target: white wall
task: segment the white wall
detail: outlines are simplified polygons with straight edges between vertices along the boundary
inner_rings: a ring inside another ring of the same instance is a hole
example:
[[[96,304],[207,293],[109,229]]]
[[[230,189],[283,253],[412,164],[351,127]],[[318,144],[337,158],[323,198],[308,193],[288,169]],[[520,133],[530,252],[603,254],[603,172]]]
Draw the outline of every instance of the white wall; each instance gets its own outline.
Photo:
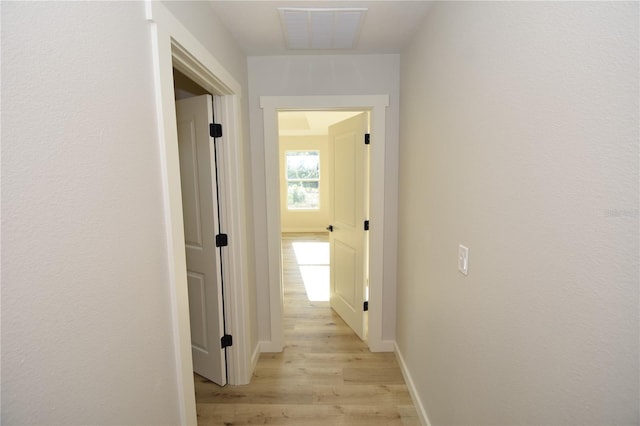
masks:
[[[383,339],[393,340],[395,329],[396,234],[397,228],[397,169],[398,153],[397,149],[399,110],[399,55],[328,55],[324,56],[296,56],[248,57],[249,77],[249,102],[253,188],[256,270],[256,277],[268,277],[267,236],[265,212],[266,204],[263,120],[259,102],[261,96],[350,95],[390,95],[390,105],[387,110],[386,137],[387,156],[385,160],[387,165],[385,191],[385,242],[384,279],[385,293],[383,299]],[[258,319],[261,340],[270,340],[269,319],[269,306],[261,303],[258,307]],[[256,282],[258,300],[269,300],[267,280]]]
[[[281,205],[281,232],[326,232],[325,228],[330,224],[330,168],[328,136],[280,136],[280,165],[281,187],[280,195]],[[299,150],[318,151],[320,159],[320,201],[318,210],[287,210],[287,189],[285,168],[286,162],[285,155],[288,150]]]
[[[2,3],[2,424],[179,424],[178,392],[168,277],[160,163],[155,106],[150,25],[145,20],[144,3],[78,2]],[[218,43],[228,45],[228,38],[201,42],[214,51]],[[208,22],[203,9],[196,18]]]
[[[433,425],[475,424],[510,425],[553,424],[574,425],[639,424],[638,193],[639,88],[638,3],[510,2],[436,2],[421,30],[402,55],[398,294],[397,342],[420,399]],[[457,244],[470,247],[469,276],[456,272]]]

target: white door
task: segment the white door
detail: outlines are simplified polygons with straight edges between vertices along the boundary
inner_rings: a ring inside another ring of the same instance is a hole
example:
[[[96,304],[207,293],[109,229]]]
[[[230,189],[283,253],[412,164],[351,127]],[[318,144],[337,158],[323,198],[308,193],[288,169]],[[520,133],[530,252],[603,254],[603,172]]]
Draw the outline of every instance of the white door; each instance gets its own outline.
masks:
[[[364,308],[366,279],[366,244],[367,234],[364,228],[364,221],[368,219],[368,197],[366,193],[368,162],[368,146],[364,142],[364,136],[368,129],[368,113],[363,113],[329,127],[329,140],[333,161],[333,182],[331,186],[333,195],[332,222],[330,228],[331,284],[330,305],[354,331],[362,340],[366,338],[366,325]]]
[[[220,252],[215,243],[215,236],[218,232],[218,213],[214,139],[209,136],[209,124],[213,118],[212,99],[210,94],[176,101],[178,134],[187,270],[193,365],[196,373],[220,385],[226,385],[226,367],[225,350],[221,348],[221,338],[224,333],[222,298],[222,282]]]

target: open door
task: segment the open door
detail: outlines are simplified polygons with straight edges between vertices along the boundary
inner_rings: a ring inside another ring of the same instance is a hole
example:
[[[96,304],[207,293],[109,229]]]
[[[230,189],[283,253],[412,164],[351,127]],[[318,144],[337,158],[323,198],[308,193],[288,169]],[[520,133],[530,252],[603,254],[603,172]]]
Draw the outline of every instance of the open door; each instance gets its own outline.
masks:
[[[365,222],[368,218],[368,198],[366,194],[368,179],[368,145],[365,145],[365,135],[368,130],[368,113],[363,113],[329,127],[329,140],[333,161],[333,182],[331,186],[333,195],[332,222],[329,228],[330,232],[331,282],[330,305],[354,331],[362,339],[366,339],[366,326],[364,306],[366,294],[366,285],[367,235],[365,229]]]
[[[209,126],[213,118],[212,95],[203,95],[182,100],[176,101],[176,105],[185,242],[193,366],[196,373],[220,385],[226,385],[226,364],[225,351],[220,344],[224,332],[221,263],[220,252],[216,246],[216,235],[218,231],[218,213],[214,139],[210,137]]]

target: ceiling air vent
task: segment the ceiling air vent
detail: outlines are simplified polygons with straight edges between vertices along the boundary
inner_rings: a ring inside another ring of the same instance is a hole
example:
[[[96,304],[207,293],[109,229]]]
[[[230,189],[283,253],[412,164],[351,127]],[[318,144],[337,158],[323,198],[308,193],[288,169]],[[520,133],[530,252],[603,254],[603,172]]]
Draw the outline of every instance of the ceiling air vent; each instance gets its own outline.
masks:
[[[278,8],[288,49],[351,49],[355,47],[358,36],[367,8]]]

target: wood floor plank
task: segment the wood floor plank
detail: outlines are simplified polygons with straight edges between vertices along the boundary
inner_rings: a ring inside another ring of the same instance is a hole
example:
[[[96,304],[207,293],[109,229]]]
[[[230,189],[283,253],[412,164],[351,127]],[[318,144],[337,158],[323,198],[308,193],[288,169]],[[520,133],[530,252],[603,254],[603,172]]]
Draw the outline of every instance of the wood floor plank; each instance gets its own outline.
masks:
[[[343,379],[344,383],[349,384],[404,384],[404,379],[401,371],[399,367],[393,367],[389,368],[385,367],[379,368],[365,368],[357,366],[359,367],[348,367],[343,369]]]
[[[250,385],[242,386],[218,386],[195,374],[195,384],[198,424],[202,426],[263,424],[270,425],[326,426],[340,425],[363,426],[387,425],[416,426],[420,423],[394,354],[390,353],[371,353],[368,348],[330,307],[328,301],[309,301],[293,248],[295,242],[328,242],[327,234],[283,234],[284,295],[283,318],[285,347],[282,353],[261,353]]]
[[[339,386],[313,385],[313,402],[316,404],[336,404],[359,405],[369,405],[372,407],[377,407],[387,405],[404,405],[411,404],[411,399],[405,385],[345,385]]]
[[[300,404],[309,404],[313,402],[313,389],[311,384],[290,383],[273,383],[269,384],[259,383],[243,386],[230,386],[220,387],[216,385],[212,386],[200,387],[196,386],[196,391],[199,395],[196,401],[203,402],[223,402],[239,404],[260,404],[277,403]]]
[[[267,366],[272,366],[289,365],[293,367],[298,366],[327,367],[351,367],[356,366],[360,368],[383,368],[397,365],[394,354],[387,353],[314,353],[284,352],[284,353],[273,354],[267,353],[261,354],[258,365]]]
[[[313,384],[336,385],[344,384],[343,375],[343,369],[331,367],[284,367],[271,367],[257,366],[252,379],[252,383],[257,384],[285,384],[289,383],[302,384]]]
[[[322,405],[314,406],[290,404],[247,404],[241,405],[204,403],[198,405],[198,421],[200,425],[239,425],[262,424],[274,425],[281,424],[310,425],[328,426],[333,425],[418,425],[416,416],[406,415],[398,408],[389,406],[373,408],[369,405]]]

